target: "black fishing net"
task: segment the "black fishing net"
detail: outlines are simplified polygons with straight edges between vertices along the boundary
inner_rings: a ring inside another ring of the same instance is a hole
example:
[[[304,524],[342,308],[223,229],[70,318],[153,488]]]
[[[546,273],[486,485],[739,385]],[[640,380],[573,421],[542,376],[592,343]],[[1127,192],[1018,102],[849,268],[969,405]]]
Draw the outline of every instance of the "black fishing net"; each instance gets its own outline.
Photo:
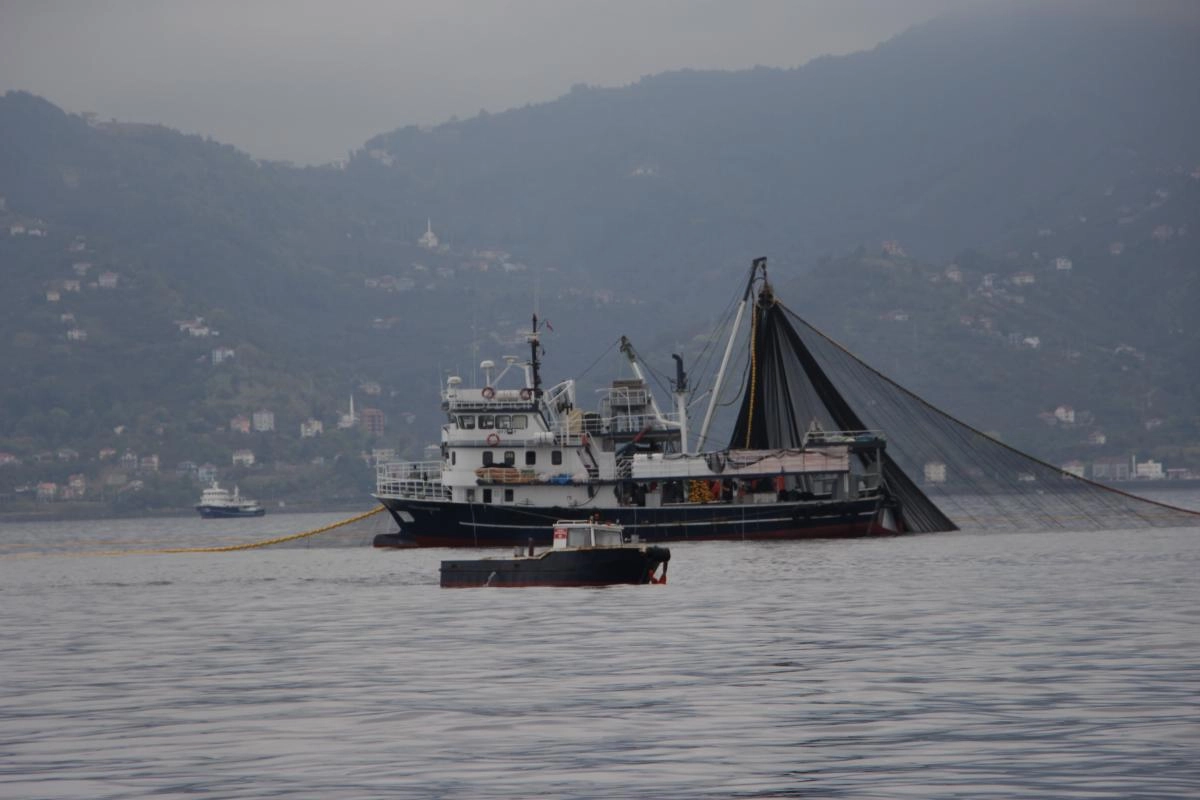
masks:
[[[810,429],[881,432],[887,441],[883,474],[891,492],[900,500],[907,529],[928,532],[958,528],[986,530],[1115,529],[1200,525],[1198,513],[1141,498],[1083,479],[1014,449],[935,408],[868,365],[779,303],[767,287],[759,294],[750,328],[751,358],[730,448],[799,448]]]

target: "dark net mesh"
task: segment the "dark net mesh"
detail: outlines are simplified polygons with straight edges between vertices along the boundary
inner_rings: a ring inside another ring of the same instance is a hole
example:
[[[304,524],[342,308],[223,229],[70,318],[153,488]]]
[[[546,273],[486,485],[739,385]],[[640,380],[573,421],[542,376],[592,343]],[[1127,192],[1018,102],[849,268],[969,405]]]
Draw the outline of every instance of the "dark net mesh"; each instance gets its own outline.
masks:
[[[929,532],[958,528],[987,530],[1116,529],[1200,525],[1198,513],[1137,497],[1078,477],[1010,447],[944,413],[881,374],[780,304],[767,287],[759,296],[751,325],[751,358],[747,382],[730,444],[731,448],[799,448],[808,430],[880,431],[888,441],[883,472],[890,491],[901,502],[904,523],[909,530]]]

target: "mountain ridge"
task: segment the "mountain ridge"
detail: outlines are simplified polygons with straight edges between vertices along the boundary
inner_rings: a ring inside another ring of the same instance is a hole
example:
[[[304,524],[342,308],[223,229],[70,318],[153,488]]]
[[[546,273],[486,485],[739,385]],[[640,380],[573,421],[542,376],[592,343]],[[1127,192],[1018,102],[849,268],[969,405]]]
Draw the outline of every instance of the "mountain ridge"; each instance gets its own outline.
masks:
[[[627,332],[644,352],[697,354],[751,256],[769,255],[776,280],[832,335],[911,379],[912,386],[1020,445],[1027,440],[1064,459],[1079,451],[1079,428],[1046,437],[1037,416],[1058,405],[1093,406],[1115,447],[1167,448],[1200,440],[1196,385],[1185,365],[1200,354],[1186,311],[1200,301],[1195,275],[1200,94],[1181,77],[1200,62],[1186,30],[1121,18],[1071,26],[1068,18],[1018,14],[1001,27],[959,14],[931,22],[864,53],[819,59],[796,69],[667,73],[616,89],[578,88],[552,102],[427,128],[402,128],[370,139],[343,167],[300,168],[252,159],[231,147],[157,126],[96,122],[22,92],[0,96],[0,257],[8,290],[0,301],[6,389],[0,390],[0,451],[19,455],[21,481],[72,470],[29,461],[53,448],[157,450],[167,462],[223,459],[250,440],[272,464],[319,462],[306,482],[273,480],[266,466],[242,485],[265,500],[322,492],[322,480],[349,496],[370,474],[350,468],[332,481],[327,462],[351,463],[379,444],[416,457],[437,432],[436,393],[445,373],[506,348],[540,302],[556,322],[549,368],[565,377],[594,359],[597,343]],[[377,383],[390,428],[382,441],[335,429],[319,443],[286,433],[311,416],[333,427],[351,391]],[[262,406],[277,410],[281,433],[244,438],[229,431],[229,419]],[[177,324],[197,317],[220,337],[194,338]],[[1031,381],[1058,387],[1045,397],[1022,397],[1018,386]],[[443,244],[429,249],[417,242],[431,218]],[[949,387],[955,364],[971,364],[962,388]],[[92,286],[106,269],[119,276],[115,290]],[[10,234],[16,226],[47,228],[47,238]],[[988,318],[1003,340],[962,321]],[[1073,388],[1090,384],[1107,399],[1093,403]],[[212,364],[217,346],[237,352],[229,362]],[[1070,277],[1050,267],[1058,257],[1073,261]],[[1010,283],[1020,271],[1038,276],[1029,287]],[[1027,337],[1047,342],[1044,350],[1020,346]],[[159,499],[193,491],[185,481]],[[1144,359],[1111,352],[1124,344]]]

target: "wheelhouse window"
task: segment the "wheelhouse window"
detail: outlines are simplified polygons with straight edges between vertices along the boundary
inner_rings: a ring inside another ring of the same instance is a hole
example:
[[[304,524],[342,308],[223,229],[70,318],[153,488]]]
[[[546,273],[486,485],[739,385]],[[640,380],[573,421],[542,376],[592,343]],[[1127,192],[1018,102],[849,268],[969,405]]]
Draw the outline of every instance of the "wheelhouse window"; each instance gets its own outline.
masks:
[[[496,429],[509,431],[510,433],[513,429],[512,424],[512,415],[496,415],[495,424]]]
[[[482,414],[478,416],[478,427],[481,429],[493,429],[495,426],[495,419],[494,415],[486,415]]]
[[[551,461],[552,465],[561,465],[563,460],[562,457],[562,450],[551,450]]]
[[[525,451],[525,463],[528,467],[536,464],[536,458],[537,454],[536,451],[530,450]]]
[[[458,428],[465,430],[471,430],[475,429],[475,415],[459,415],[458,420]]]
[[[512,415],[512,428],[516,430],[525,430],[528,426],[528,420],[527,415],[521,414]]]
[[[491,467],[494,463],[494,456],[493,452],[489,450],[485,450],[482,455],[482,462],[484,467]]]

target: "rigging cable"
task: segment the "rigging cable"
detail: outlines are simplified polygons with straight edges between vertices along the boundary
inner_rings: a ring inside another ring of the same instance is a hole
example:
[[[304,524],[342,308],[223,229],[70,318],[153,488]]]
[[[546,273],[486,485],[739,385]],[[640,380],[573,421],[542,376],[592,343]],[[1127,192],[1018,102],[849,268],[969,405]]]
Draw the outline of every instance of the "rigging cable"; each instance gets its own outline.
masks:
[[[614,340],[586,369],[575,378],[576,382],[578,381],[600,363],[600,361],[608,355],[610,351],[620,343],[620,336],[618,339]]]
[[[717,343],[726,338],[715,334],[731,326],[737,305],[741,297],[741,292],[735,292],[732,296],[721,314],[715,327],[711,328],[704,345],[695,360],[701,366],[692,368],[692,379],[693,395],[697,388],[706,384],[710,370],[712,370],[718,351]]]

